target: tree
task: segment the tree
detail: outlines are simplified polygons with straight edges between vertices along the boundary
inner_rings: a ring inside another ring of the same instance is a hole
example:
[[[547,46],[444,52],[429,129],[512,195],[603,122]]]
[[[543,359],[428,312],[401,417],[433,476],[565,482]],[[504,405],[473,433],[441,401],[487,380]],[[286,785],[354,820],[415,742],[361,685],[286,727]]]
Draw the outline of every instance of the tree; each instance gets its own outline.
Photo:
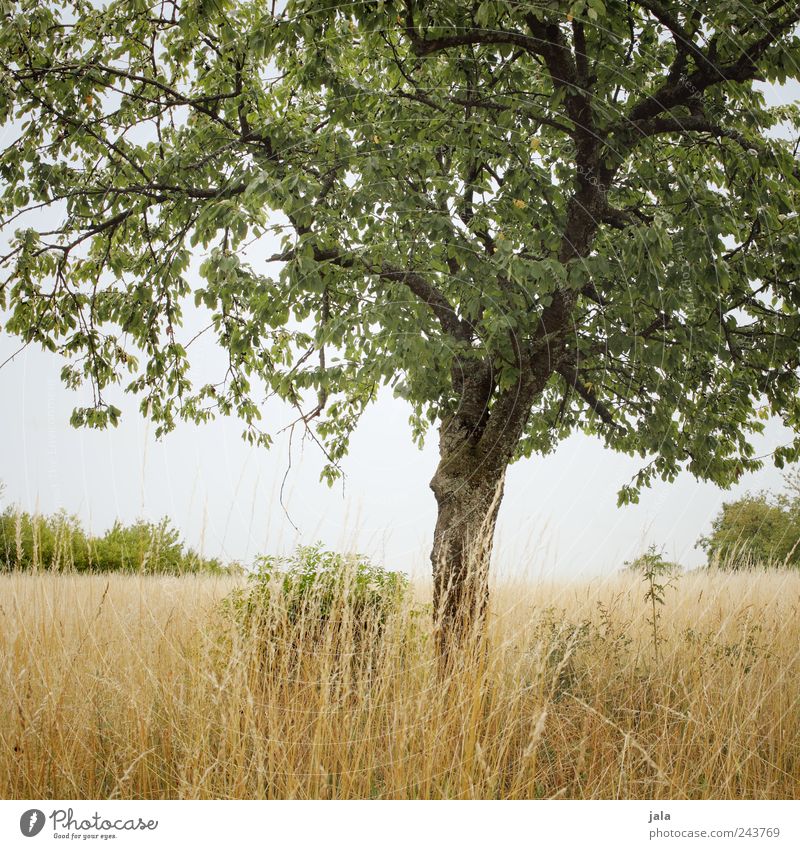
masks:
[[[713,521],[711,534],[700,539],[699,544],[707,552],[710,563],[725,569],[738,569],[749,566],[769,566],[776,565],[800,567],[800,473],[796,471],[786,477],[786,492],[775,494],[765,492],[749,493],[736,501],[725,503]]]
[[[517,458],[547,452],[575,428],[597,435],[612,449],[644,457],[642,470],[619,494],[625,504],[656,476],[671,480],[682,469],[725,486],[760,464],[749,441],[770,412],[796,427],[800,329],[796,203],[800,184],[792,137],[800,123],[795,105],[769,106],[759,83],[781,83],[796,70],[798,9],[792,4],[589,0],[533,3],[384,0],[359,4],[294,0],[284,6],[225,0],[119,0],[102,5],[80,0],[22,0],[4,8],[1,42],[2,118],[13,134],[2,155],[4,226],[19,228],[5,259],[6,330],[71,358],[62,373],[69,387],[89,381],[94,401],[74,412],[73,424],[97,427],[118,421],[109,388],[123,379],[164,433],[180,418],[202,422],[217,413],[240,415],[248,438],[269,445],[259,420],[262,397],[273,394],[291,404],[327,455],[326,478],[337,476],[353,427],[383,384],[411,403],[414,437],[437,427],[441,459],[431,484],[439,509],[433,544],[434,600],[444,640],[482,622],[493,533],[507,466]],[[180,330],[191,295],[228,358],[221,382],[194,385],[189,369],[192,340]],[[257,263],[244,254],[249,242],[273,234],[282,247]],[[796,440],[775,453],[778,464],[799,455]],[[199,280],[190,267],[193,247],[205,251]]]

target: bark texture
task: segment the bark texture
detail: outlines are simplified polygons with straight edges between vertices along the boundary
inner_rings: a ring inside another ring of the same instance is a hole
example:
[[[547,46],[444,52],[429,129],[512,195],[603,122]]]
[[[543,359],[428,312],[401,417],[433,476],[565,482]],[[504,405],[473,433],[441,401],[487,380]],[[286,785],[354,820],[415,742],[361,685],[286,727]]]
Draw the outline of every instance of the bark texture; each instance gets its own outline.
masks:
[[[530,374],[512,391],[497,398],[490,415],[487,401],[495,388],[489,372],[476,371],[465,377],[461,386],[462,406],[455,415],[444,420],[440,427],[440,461],[430,485],[437,500],[438,512],[431,555],[434,584],[434,607],[440,656],[446,660],[451,649],[483,635],[489,594],[488,578],[496,521],[503,494],[506,470],[527,420],[532,398],[541,387]]]
[[[472,457],[472,452],[463,446],[453,449],[447,434],[443,434],[440,464],[431,483],[438,504],[438,512],[431,557],[434,582],[434,605],[440,654],[446,656],[451,648],[481,635],[483,631],[488,600],[488,576],[496,521],[504,487],[505,465],[498,466]]]

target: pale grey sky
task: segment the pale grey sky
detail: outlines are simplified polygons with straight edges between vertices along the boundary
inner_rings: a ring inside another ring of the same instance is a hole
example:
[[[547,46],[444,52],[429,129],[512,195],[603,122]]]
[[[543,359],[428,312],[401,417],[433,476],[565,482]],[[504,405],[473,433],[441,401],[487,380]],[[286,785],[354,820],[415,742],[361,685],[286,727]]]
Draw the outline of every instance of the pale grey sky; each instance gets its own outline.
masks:
[[[47,512],[63,507],[98,532],[119,519],[171,517],[189,543],[209,554],[249,560],[258,552],[290,549],[298,539],[361,550],[395,568],[426,571],[436,507],[428,483],[437,461],[433,437],[421,452],[412,445],[405,402],[384,396],[365,416],[345,462],[346,482],[331,489],[317,480],[322,463],[318,448],[296,436],[284,499],[295,530],[279,503],[279,489],[288,466],[288,434],[280,435],[271,451],[250,447],[240,439],[241,425],[235,420],[221,420],[202,427],[184,424],[158,442],[131,398],[123,396],[123,419],[118,429],[104,432],[72,429],[67,421],[77,399],[59,382],[60,359],[31,348],[0,370],[0,396],[5,400],[0,425],[0,479],[6,483],[5,503]],[[522,461],[511,469],[499,523],[496,565],[504,571],[522,568],[553,575],[608,574],[651,542],[666,546],[666,554],[690,566],[702,563],[703,553],[693,547],[723,501],[750,488],[780,488],[780,472],[771,466],[745,478],[729,494],[684,474],[673,484],[660,484],[644,492],[640,504],[617,509],[616,490],[634,474],[640,461],[607,451],[597,440],[575,435],[550,456]],[[781,426],[771,423],[758,448],[769,451],[782,439]],[[14,350],[17,341],[0,334],[0,362]],[[274,408],[274,430],[292,420],[292,411]]]

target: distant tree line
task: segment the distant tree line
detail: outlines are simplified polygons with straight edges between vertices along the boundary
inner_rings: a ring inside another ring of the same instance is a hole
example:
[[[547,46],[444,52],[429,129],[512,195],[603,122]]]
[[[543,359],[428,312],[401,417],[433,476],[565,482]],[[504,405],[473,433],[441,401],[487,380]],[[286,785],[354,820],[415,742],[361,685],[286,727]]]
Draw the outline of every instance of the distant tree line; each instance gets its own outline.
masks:
[[[218,559],[205,557],[184,546],[179,534],[166,517],[156,524],[142,520],[126,525],[118,521],[100,537],[86,532],[77,518],[63,511],[49,516],[34,515],[7,508],[0,516],[0,572],[19,571],[118,572],[156,574],[211,573],[226,574],[238,567],[224,564]]]
[[[162,574],[211,573],[223,574],[242,571],[241,565],[203,556],[185,545],[167,517],[156,523],[139,520],[127,526],[118,520],[100,537],[85,532],[78,518],[63,511],[47,516],[36,515],[7,508],[0,516],[0,572],[19,570],[28,571],[120,572]],[[800,568],[800,469],[785,475],[785,490],[779,494],[763,491],[746,494],[737,500],[725,503],[713,521],[710,534],[699,539],[698,544],[707,553],[709,566],[730,570],[773,567]],[[623,565],[630,571],[646,571],[654,559],[673,571],[680,570],[680,564],[666,562],[654,546],[645,554]]]

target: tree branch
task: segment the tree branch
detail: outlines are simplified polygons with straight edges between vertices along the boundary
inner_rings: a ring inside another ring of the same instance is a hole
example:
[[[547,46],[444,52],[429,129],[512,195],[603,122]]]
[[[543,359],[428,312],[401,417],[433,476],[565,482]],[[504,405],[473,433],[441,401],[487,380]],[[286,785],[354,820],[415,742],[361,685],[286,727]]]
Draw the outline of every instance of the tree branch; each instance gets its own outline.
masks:
[[[591,388],[582,382],[576,369],[568,363],[561,363],[557,370],[567,383],[569,387],[573,388],[581,397],[597,414],[603,423],[616,430],[623,430],[622,426],[617,423],[613,415],[606,405],[599,399]]]
[[[734,60],[722,65],[717,64],[710,52],[701,54],[702,58],[696,57],[700,67],[688,76],[681,76],[676,80],[668,76],[655,92],[640,99],[633,105],[626,117],[612,128],[612,132],[617,132],[639,121],[653,118],[697,98],[709,87],[721,82],[744,82],[757,78],[757,62],[766,51],[795,27],[800,19],[800,6],[796,6],[787,18],[769,29],[767,33],[744,48]]]
[[[341,268],[352,269],[361,264],[367,273],[375,275],[384,280],[403,284],[421,301],[429,307],[439,322],[443,330],[457,340],[466,341],[470,338],[470,329],[468,324],[459,318],[455,310],[441,291],[417,272],[398,268],[384,261],[380,266],[372,266],[359,257],[336,250],[322,250],[314,245],[314,261],[321,263],[329,263]],[[296,249],[290,249],[266,258],[268,262],[286,262],[295,259],[298,255]]]

